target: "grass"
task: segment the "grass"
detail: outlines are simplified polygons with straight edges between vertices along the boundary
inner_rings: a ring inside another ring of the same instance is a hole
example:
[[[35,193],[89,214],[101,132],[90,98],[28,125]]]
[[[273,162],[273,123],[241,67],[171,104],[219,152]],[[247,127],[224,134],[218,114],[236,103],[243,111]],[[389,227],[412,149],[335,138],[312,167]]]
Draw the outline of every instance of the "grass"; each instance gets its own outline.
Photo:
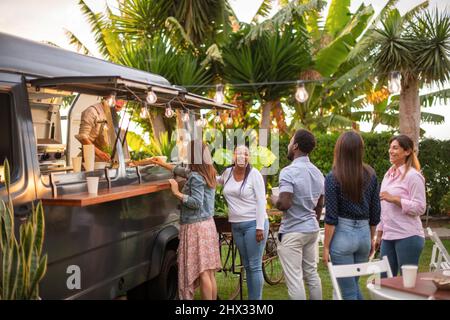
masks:
[[[276,285],[270,285],[265,282],[263,290],[263,300],[285,300],[289,299],[287,288],[285,283],[283,281]],[[228,297],[230,294],[238,284],[238,276],[232,276],[228,273],[226,277],[223,273],[219,272],[216,275],[218,286],[218,293],[219,297]],[[321,261],[318,266],[318,271],[322,282],[323,298],[325,300],[332,300],[332,285],[327,268]],[[426,240],[424,249],[421,255],[419,263],[419,272],[427,272],[429,268],[429,264],[431,257],[433,243],[429,240]],[[366,299],[370,299],[368,291],[365,285],[368,277],[361,277],[360,284],[364,298]],[[244,281],[243,286],[243,299],[247,299],[247,291],[246,284]],[[445,247],[450,251],[450,240],[442,240]],[[200,299],[199,293],[197,291],[195,298]]]

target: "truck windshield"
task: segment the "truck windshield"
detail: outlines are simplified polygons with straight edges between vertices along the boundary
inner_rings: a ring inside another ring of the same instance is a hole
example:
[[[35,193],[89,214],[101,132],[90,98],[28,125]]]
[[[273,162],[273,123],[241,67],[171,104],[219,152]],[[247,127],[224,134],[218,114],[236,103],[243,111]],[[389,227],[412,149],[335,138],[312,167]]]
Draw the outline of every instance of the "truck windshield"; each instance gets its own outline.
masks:
[[[0,187],[4,187],[4,170],[3,166],[5,158],[9,160],[10,165],[14,163],[13,155],[13,151],[12,136],[13,135],[12,128],[13,121],[12,116],[12,100],[10,94],[5,92],[0,92],[0,126],[1,130],[0,145]]]

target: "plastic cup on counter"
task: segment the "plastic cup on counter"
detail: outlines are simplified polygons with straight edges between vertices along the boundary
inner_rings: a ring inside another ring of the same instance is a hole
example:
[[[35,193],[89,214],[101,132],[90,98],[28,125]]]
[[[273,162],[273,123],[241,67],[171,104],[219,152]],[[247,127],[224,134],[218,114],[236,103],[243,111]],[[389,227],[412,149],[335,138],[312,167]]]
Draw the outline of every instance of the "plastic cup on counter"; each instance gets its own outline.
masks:
[[[80,157],[74,157],[73,156],[72,161],[73,172],[80,172],[81,170],[82,158]]]
[[[89,145],[83,145],[83,150],[84,162],[83,164],[86,171],[92,171],[94,170],[95,162],[95,146],[91,144],[87,144]]]
[[[87,182],[88,193],[91,195],[97,195],[98,193],[98,191],[99,177],[88,177],[86,178]]]

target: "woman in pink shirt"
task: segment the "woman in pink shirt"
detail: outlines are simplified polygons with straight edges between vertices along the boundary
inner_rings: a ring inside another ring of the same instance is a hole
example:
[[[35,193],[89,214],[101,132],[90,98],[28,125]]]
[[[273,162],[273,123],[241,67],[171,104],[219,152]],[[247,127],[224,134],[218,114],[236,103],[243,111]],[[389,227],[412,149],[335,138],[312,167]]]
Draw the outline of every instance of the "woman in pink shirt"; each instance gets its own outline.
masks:
[[[425,211],[426,207],[425,184],[425,180],[420,171],[420,164],[414,151],[414,143],[407,135],[398,135],[390,139],[389,156],[392,166],[385,175],[380,188],[381,212],[381,220],[377,228],[377,234],[376,247],[380,247],[381,241],[381,256],[387,256],[394,276],[396,276],[402,265],[418,265],[420,255],[424,246],[424,233],[420,217]]]

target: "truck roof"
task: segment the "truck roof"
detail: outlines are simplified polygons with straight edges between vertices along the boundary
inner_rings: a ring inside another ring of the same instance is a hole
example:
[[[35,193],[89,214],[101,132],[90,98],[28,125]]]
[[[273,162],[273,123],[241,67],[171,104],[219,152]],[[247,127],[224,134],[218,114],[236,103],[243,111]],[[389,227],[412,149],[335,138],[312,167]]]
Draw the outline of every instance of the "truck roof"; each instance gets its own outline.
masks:
[[[25,75],[29,79],[40,77],[47,77],[94,76],[119,75],[127,79],[166,86],[171,86],[170,82],[162,76],[132,68],[123,66],[93,57],[87,56],[46,44],[37,42],[0,32],[0,71],[6,71]]]

